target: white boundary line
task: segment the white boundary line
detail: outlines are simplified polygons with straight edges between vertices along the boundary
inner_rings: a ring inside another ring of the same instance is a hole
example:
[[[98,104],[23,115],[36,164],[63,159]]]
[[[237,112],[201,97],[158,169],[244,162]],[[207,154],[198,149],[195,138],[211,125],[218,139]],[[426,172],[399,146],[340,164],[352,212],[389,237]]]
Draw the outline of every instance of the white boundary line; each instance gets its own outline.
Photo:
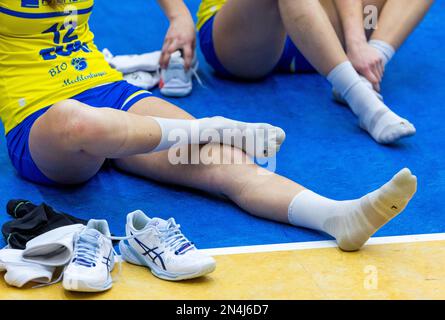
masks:
[[[336,242],[332,240],[326,241],[307,242],[293,243],[288,243],[268,245],[246,246],[209,249],[200,250],[208,254],[213,256],[224,255],[245,254],[250,253],[273,252],[282,251],[305,250],[311,249],[330,248],[337,247]],[[431,241],[445,241],[445,233],[437,233],[433,234],[425,234],[401,236],[381,237],[371,238],[366,245],[378,245],[400,243],[426,242]]]

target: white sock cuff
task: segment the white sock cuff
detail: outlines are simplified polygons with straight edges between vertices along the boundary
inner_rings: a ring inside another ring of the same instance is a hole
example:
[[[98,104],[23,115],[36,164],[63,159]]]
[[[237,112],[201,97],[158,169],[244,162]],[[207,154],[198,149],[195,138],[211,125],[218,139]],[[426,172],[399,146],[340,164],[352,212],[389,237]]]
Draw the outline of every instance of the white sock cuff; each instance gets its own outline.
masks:
[[[150,152],[156,152],[163,151],[168,149],[172,146],[172,142],[168,140],[169,133],[173,130],[177,128],[177,127],[178,126],[174,125],[175,121],[171,119],[155,117],[151,118],[156,121],[160,127],[161,131],[161,137],[159,145],[153,150]]]
[[[201,130],[206,129],[201,127],[201,123],[203,119],[195,119],[191,120],[183,119],[174,119],[166,118],[152,117],[152,119],[156,121],[160,127],[161,131],[161,139],[159,145],[153,150],[150,152],[157,152],[166,150],[181,141],[171,140],[169,139],[172,132],[178,133],[173,137],[181,138],[183,142],[188,144],[192,143],[192,139],[197,138],[196,144],[200,142],[200,137],[199,137]]]
[[[319,215],[319,211],[332,206],[335,201],[324,197],[317,194],[309,190],[304,190],[296,195],[289,206],[288,213],[288,220],[292,225],[311,229],[320,231],[324,231],[323,230],[324,219]]]
[[[361,78],[354,68],[350,61],[345,61],[337,66],[331,71],[327,77],[328,80],[337,91],[344,97],[345,97],[349,90],[357,84],[361,82]]]
[[[392,59],[396,52],[395,48],[386,42],[381,40],[376,40],[374,39],[369,41],[369,45],[370,45],[378,50],[382,55],[385,60],[385,64],[386,64]]]

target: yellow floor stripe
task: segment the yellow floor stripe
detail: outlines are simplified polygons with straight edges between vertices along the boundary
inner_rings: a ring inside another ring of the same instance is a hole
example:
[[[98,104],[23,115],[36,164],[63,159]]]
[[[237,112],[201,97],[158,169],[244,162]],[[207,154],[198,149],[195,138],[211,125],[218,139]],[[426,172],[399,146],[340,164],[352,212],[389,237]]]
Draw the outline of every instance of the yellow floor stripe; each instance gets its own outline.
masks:
[[[4,281],[0,281],[0,299],[445,299],[445,241],[379,245],[369,246],[357,253],[344,253],[335,248],[217,256],[217,270],[209,276],[195,280],[177,283],[163,281],[156,278],[144,268],[124,264],[120,280],[109,292],[100,294],[75,294],[64,291],[60,284],[40,289],[16,289],[7,286]]]

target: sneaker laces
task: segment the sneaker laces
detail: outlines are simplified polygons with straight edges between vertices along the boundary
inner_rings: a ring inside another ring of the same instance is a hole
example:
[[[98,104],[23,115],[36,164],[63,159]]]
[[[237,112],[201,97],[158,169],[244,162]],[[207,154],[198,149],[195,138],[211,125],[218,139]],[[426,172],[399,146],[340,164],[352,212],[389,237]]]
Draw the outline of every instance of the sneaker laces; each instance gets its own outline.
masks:
[[[203,82],[200,77],[197,71],[199,69],[195,68],[193,68],[191,69],[192,73],[201,87],[203,88],[207,88],[206,87],[203,83]]]
[[[174,249],[176,254],[183,254],[192,249],[196,248],[193,242],[189,241],[182,233],[180,230],[180,224],[176,224],[174,218],[170,218],[167,222],[167,228],[160,229],[156,228],[157,233],[160,238],[164,241],[173,249]],[[133,239],[145,234],[149,230],[156,227],[148,225],[150,226],[142,230],[131,235],[122,237],[111,236],[106,238],[112,240],[118,240],[116,241],[124,240],[128,240]]]
[[[88,267],[94,266],[97,259],[97,255],[99,246],[98,241],[96,243],[92,243],[86,239],[82,239],[82,234],[77,238],[74,254],[73,252],[74,259],[72,260],[75,264]],[[112,249],[114,256],[115,262],[119,263],[118,264],[118,274],[116,278],[112,278],[113,282],[115,283],[119,281],[122,271],[122,260],[112,245]],[[45,287],[58,283],[62,281],[64,273],[67,268],[69,264],[64,266],[64,267],[58,278],[48,283],[41,284],[31,287],[34,289]],[[103,236],[111,241],[115,237]],[[94,253],[90,252],[94,249]]]
[[[99,246],[99,241],[90,241],[93,237],[90,235],[80,235],[77,240],[74,253],[74,259],[71,261],[77,265],[87,267],[95,267],[96,265],[97,258]]]
[[[167,222],[167,228],[161,229],[157,229],[158,233],[160,237],[169,247],[173,249],[176,255],[184,254],[191,249],[195,248],[194,244],[185,237],[180,230],[180,224],[176,224],[175,220],[171,217]]]
[[[96,266],[97,256],[99,247],[99,243],[98,239],[94,242],[88,241],[88,238],[93,238],[90,236],[85,236],[81,235],[78,240],[74,254],[74,258],[73,261],[75,264],[87,267],[92,267]],[[116,278],[112,278],[114,283],[118,282],[120,278],[122,270],[122,261],[113,246],[111,246],[114,255],[115,263],[117,259],[118,267],[118,274]],[[103,234],[101,235],[110,240],[111,237],[107,236]]]

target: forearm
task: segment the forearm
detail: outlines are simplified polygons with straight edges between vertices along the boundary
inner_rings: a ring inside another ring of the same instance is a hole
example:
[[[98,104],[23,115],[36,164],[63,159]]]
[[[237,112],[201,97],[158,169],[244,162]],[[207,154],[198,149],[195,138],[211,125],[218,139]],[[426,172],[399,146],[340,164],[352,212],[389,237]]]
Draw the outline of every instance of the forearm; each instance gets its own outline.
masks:
[[[366,35],[364,30],[363,15],[363,6],[362,1],[352,0],[335,0],[335,4],[339,13],[342,24],[347,49],[356,45],[365,43],[367,42]]]
[[[179,16],[187,15],[191,17],[191,15],[186,5],[185,5],[183,0],[157,0],[159,4],[163,10],[168,19],[171,20]]]

